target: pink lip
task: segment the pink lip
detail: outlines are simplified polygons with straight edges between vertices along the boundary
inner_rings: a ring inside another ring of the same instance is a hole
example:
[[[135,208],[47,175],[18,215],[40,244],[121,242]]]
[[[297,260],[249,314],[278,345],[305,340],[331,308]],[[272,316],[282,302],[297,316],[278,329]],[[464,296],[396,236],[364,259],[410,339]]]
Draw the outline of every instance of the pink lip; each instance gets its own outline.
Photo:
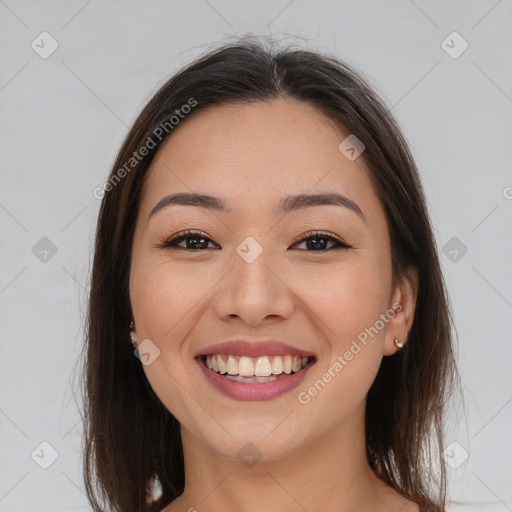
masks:
[[[219,343],[208,347],[196,353],[195,357],[200,355],[219,354],[227,354],[254,357],[258,357],[268,355],[288,355],[304,357],[316,357],[313,353],[301,350],[287,344],[269,339],[267,340],[255,341],[235,340]]]
[[[197,357],[196,360],[208,380],[218,391],[231,398],[242,401],[255,401],[270,400],[276,398],[297,387],[305,377],[308,371],[313,365],[309,364],[302,370],[294,374],[291,374],[271,382],[261,383],[246,383],[234,381],[222,376],[214,371],[206,367],[201,357]]]

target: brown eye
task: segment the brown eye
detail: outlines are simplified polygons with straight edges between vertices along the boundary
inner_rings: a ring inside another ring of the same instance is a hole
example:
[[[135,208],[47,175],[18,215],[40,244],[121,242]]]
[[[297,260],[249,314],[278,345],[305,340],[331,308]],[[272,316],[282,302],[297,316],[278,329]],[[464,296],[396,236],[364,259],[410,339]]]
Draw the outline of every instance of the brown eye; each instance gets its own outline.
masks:
[[[328,233],[318,232],[312,232],[314,233],[309,233],[304,236],[299,240],[298,244],[305,243],[308,251],[317,252],[322,252],[331,250],[335,249],[346,248],[350,248],[350,246],[338,238]],[[326,247],[329,243],[334,244],[330,247]]]
[[[187,232],[182,232],[164,241],[160,246],[164,248],[173,248],[189,250],[199,250],[208,248],[208,243],[213,243],[210,238],[201,232],[197,231],[185,231]]]
[[[172,237],[164,241],[159,247],[166,248],[181,249],[195,251],[211,248],[213,247],[207,247],[209,243],[216,245],[207,235],[199,231],[187,231],[178,233]],[[328,233],[315,231],[317,232],[308,233],[299,240],[295,245],[302,244],[306,244],[306,250],[310,252],[325,252],[335,249],[352,248],[340,239]]]

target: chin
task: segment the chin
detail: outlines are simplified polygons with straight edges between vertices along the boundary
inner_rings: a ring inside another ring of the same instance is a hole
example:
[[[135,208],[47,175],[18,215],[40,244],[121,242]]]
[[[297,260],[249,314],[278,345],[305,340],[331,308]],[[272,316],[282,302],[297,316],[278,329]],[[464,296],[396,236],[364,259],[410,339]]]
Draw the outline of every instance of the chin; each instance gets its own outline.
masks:
[[[307,426],[286,420],[286,426],[283,422],[285,415],[281,414],[274,417],[260,416],[255,420],[247,416],[222,423],[222,427],[204,429],[204,423],[197,422],[195,427],[190,429],[183,425],[194,437],[199,438],[210,450],[227,459],[244,462],[244,460],[271,461],[282,459],[295,452],[300,451],[308,438]],[[215,423],[212,419],[211,423]]]

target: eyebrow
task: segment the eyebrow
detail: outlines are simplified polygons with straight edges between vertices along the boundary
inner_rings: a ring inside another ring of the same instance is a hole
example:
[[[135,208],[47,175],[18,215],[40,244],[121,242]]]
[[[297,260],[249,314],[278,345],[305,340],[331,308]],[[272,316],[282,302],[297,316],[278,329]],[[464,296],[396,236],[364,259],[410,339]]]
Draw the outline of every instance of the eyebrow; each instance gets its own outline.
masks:
[[[315,206],[334,205],[344,207],[354,212],[366,223],[366,220],[361,208],[352,200],[338,193],[330,192],[330,193],[290,195],[280,201],[279,207],[279,211],[284,214],[305,208]],[[173,205],[180,205],[200,207],[221,212],[231,212],[232,210],[227,204],[224,199],[204,194],[192,193],[176,193],[165,196],[154,206],[149,215],[148,220],[158,212]]]

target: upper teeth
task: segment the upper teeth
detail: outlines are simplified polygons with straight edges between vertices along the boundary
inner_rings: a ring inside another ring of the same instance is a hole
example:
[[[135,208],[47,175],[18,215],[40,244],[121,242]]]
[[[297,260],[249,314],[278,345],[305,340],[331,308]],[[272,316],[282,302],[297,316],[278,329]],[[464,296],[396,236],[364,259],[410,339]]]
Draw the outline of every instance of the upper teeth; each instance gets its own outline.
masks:
[[[281,356],[264,356],[252,358],[245,356],[239,356],[222,354],[206,355],[206,366],[216,372],[222,374],[237,375],[249,377],[254,376],[262,376],[278,375],[284,373],[289,375],[292,371],[297,372],[306,366],[309,358],[289,355]]]

